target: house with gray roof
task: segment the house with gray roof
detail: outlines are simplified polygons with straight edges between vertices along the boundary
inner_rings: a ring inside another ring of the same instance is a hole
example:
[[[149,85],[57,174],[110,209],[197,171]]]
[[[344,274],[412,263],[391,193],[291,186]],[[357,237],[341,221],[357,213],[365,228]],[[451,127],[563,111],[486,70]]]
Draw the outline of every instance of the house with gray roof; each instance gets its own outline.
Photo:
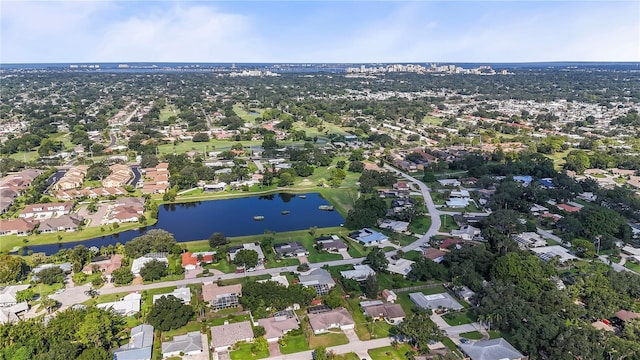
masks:
[[[302,243],[295,241],[297,242],[292,242],[275,244],[274,247],[275,252],[282,257],[290,257],[307,256],[309,253]]]
[[[276,342],[288,332],[294,329],[299,329],[299,324],[297,319],[292,311],[283,311],[276,314],[272,317],[261,319],[258,320],[259,325],[265,329],[265,334],[264,336],[268,342]]]
[[[152,355],[154,327],[150,325],[142,324],[131,329],[131,335],[129,343],[114,351],[114,360],[150,360]]]
[[[0,307],[0,324],[13,323],[18,322],[22,317],[29,309],[28,303],[26,302],[22,302],[6,307]]]
[[[311,271],[305,275],[300,274],[299,279],[300,283],[306,287],[311,287],[315,289],[318,295],[325,295],[335,286],[335,282],[328,271],[324,269],[319,268]]]
[[[155,304],[157,300],[158,300],[163,297],[173,296],[178,299],[182,301],[185,304],[190,304],[191,298],[191,292],[189,287],[181,287],[183,288],[179,288],[175,289],[170,293],[159,294],[153,295],[153,304]]]
[[[180,335],[174,336],[173,341],[169,342],[162,342],[162,352],[163,358],[185,355],[196,355],[202,353],[203,347],[202,339],[203,335],[198,331],[190,332],[185,335]]]
[[[517,360],[526,359],[526,357],[522,354],[503,338],[498,338],[491,340],[479,341],[471,343],[459,345],[460,349],[472,360]]]
[[[412,293],[408,295],[412,301],[419,307],[423,309],[429,309],[434,310],[439,309],[460,310],[464,307],[457,301],[448,293],[441,293],[429,295],[426,295],[422,293]]]
[[[354,265],[354,270],[348,270],[340,272],[343,277],[347,279],[352,279],[358,281],[358,282],[365,281],[367,277],[375,275],[375,271],[368,265]]]
[[[400,304],[388,303],[382,304],[376,304],[364,307],[364,311],[365,315],[369,316],[374,319],[381,318],[388,322],[393,324],[397,324],[403,321],[406,315]]]
[[[236,343],[240,341],[253,342],[253,330],[250,321],[242,321],[244,322],[233,323],[211,327],[211,347],[216,351],[225,351],[227,350]]]
[[[31,286],[28,284],[24,285],[12,285],[4,287],[0,287],[0,307],[7,307],[15,305],[18,303],[16,297],[18,292],[28,289]]]
[[[319,334],[327,332],[331,329],[339,328],[341,330],[352,329],[355,327],[355,323],[352,317],[346,309],[342,308],[338,308],[330,311],[318,313],[312,313],[308,314],[309,322],[315,334]]]
[[[63,215],[59,217],[55,218],[51,218],[40,221],[38,229],[43,233],[48,233],[60,231],[70,232],[77,231],[82,222],[83,218],[75,214],[71,214],[69,215]]]

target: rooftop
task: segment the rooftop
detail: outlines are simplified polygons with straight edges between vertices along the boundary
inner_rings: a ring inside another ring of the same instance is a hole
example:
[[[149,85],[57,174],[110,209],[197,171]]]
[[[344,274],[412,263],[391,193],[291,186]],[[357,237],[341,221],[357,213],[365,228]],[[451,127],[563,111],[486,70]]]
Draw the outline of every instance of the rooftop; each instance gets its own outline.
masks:
[[[514,360],[523,358],[524,356],[503,338],[493,339],[494,340],[479,341],[468,344],[459,344],[460,348],[473,360]]]
[[[211,346],[215,348],[217,347],[228,346],[232,345],[241,340],[253,338],[253,330],[249,321],[242,321],[244,322],[234,323],[211,327]]]

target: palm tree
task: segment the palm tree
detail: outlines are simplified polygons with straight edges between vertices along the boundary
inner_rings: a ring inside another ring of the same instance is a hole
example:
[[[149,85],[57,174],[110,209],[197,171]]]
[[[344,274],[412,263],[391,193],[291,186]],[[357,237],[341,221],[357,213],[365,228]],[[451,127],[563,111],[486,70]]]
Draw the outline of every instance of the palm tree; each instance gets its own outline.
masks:
[[[45,308],[49,314],[50,313],[52,312],[50,311],[58,306],[58,302],[54,299],[51,298],[47,296],[44,296],[41,301],[41,306]]]

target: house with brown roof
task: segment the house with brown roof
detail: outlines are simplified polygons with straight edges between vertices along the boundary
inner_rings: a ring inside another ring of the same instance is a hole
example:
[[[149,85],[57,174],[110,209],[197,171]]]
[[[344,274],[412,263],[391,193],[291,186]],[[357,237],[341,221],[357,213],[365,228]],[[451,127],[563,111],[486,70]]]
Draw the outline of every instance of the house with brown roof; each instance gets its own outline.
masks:
[[[109,277],[113,272],[121,267],[123,256],[119,254],[116,254],[107,259],[96,259],[96,261],[93,261],[86,265],[82,270],[85,274],[92,274],[96,270],[101,273]]]
[[[616,312],[615,316],[624,322],[640,318],[640,314],[636,313],[632,311],[624,310],[619,310],[621,311]]]
[[[422,252],[424,257],[433,261],[437,263],[440,263],[444,261],[444,256],[448,253],[444,251],[439,249],[429,247],[429,248],[424,249]]]
[[[406,315],[400,304],[388,303],[373,305],[364,307],[364,311],[365,315],[369,316],[374,319],[383,319],[389,323],[393,324],[397,324],[403,321]]]
[[[295,329],[299,328],[299,323],[293,312],[287,311],[277,313],[272,317],[261,319],[258,320],[259,325],[265,329],[265,334],[264,336],[268,342],[276,342],[288,332]]]
[[[202,292],[203,300],[211,305],[216,310],[233,307],[237,307],[239,304],[239,298],[242,293],[242,284],[237,284],[226,286],[219,286],[215,283],[205,283],[202,288]]]
[[[63,215],[59,217],[55,218],[51,218],[40,221],[39,227],[39,231],[43,233],[49,233],[61,231],[70,232],[77,231],[82,223],[83,219],[82,217],[75,214],[69,215]]]
[[[181,264],[184,269],[188,271],[193,270],[197,268],[198,264],[203,263],[209,263],[213,262],[213,257],[217,252],[202,252],[196,253],[186,252],[181,255],[181,260],[182,260]],[[198,258],[200,255],[202,259],[198,260]]]
[[[352,329],[355,327],[355,323],[352,317],[346,309],[342,308],[338,308],[330,311],[317,313],[308,313],[309,322],[315,334],[319,334],[327,332],[331,329],[338,329],[343,330]]]
[[[229,350],[231,346],[241,341],[249,342],[253,342],[253,330],[250,321],[242,321],[244,322],[233,323],[211,327],[211,348],[216,352]]]
[[[133,174],[129,166],[121,164],[114,164],[108,167],[111,170],[111,174],[101,181],[103,187],[118,187],[126,185],[128,181],[132,178]]]
[[[5,235],[14,235],[25,236],[31,234],[31,233],[37,225],[37,222],[27,219],[19,218],[8,220],[0,220],[0,236]]]

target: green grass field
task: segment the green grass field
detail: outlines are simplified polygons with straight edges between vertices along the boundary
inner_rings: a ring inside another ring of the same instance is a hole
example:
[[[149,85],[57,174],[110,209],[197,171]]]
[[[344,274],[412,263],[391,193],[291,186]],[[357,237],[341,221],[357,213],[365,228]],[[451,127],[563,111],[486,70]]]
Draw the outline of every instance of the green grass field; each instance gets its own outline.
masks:
[[[462,337],[473,340],[479,340],[483,339],[483,335],[480,332],[476,331],[470,331],[472,332],[460,333],[460,337]]]
[[[341,333],[327,333],[318,335],[312,334],[310,335],[309,344],[309,348],[316,348],[321,346],[328,347],[347,344],[349,342],[345,334]]]
[[[267,358],[270,356],[269,350],[268,350],[255,354],[251,351],[252,347],[252,343],[245,343],[239,345],[237,350],[229,352],[229,354],[232,360],[260,359]]]
[[[443,320],[448,324],[452,326],[462,325],[465,324],[469,324],[475,322],[475,316],[471,310],[466,310],[458,312],[449,312],[442,316]]]
[[[430,216],[426,216],[424,215],[416,218],[411,221],[410,226],[410,231],[413,233],[420,234],[424,234],[430,228],[431,224],[431,220]]]
[[[286,346],[280,346],[280,350],[282,354],[289,354],[309,350],[308,344],[304,334],[293,336],[285,335],[284,339],[286,342]]]
[[[370,355],[373,360],[403,360],[407,359],[406,352],[413,352],[410,346],[406,344],[400,344],[397,349],[391,346],[379,348],[372,349],[368,350],[368,354]]]

